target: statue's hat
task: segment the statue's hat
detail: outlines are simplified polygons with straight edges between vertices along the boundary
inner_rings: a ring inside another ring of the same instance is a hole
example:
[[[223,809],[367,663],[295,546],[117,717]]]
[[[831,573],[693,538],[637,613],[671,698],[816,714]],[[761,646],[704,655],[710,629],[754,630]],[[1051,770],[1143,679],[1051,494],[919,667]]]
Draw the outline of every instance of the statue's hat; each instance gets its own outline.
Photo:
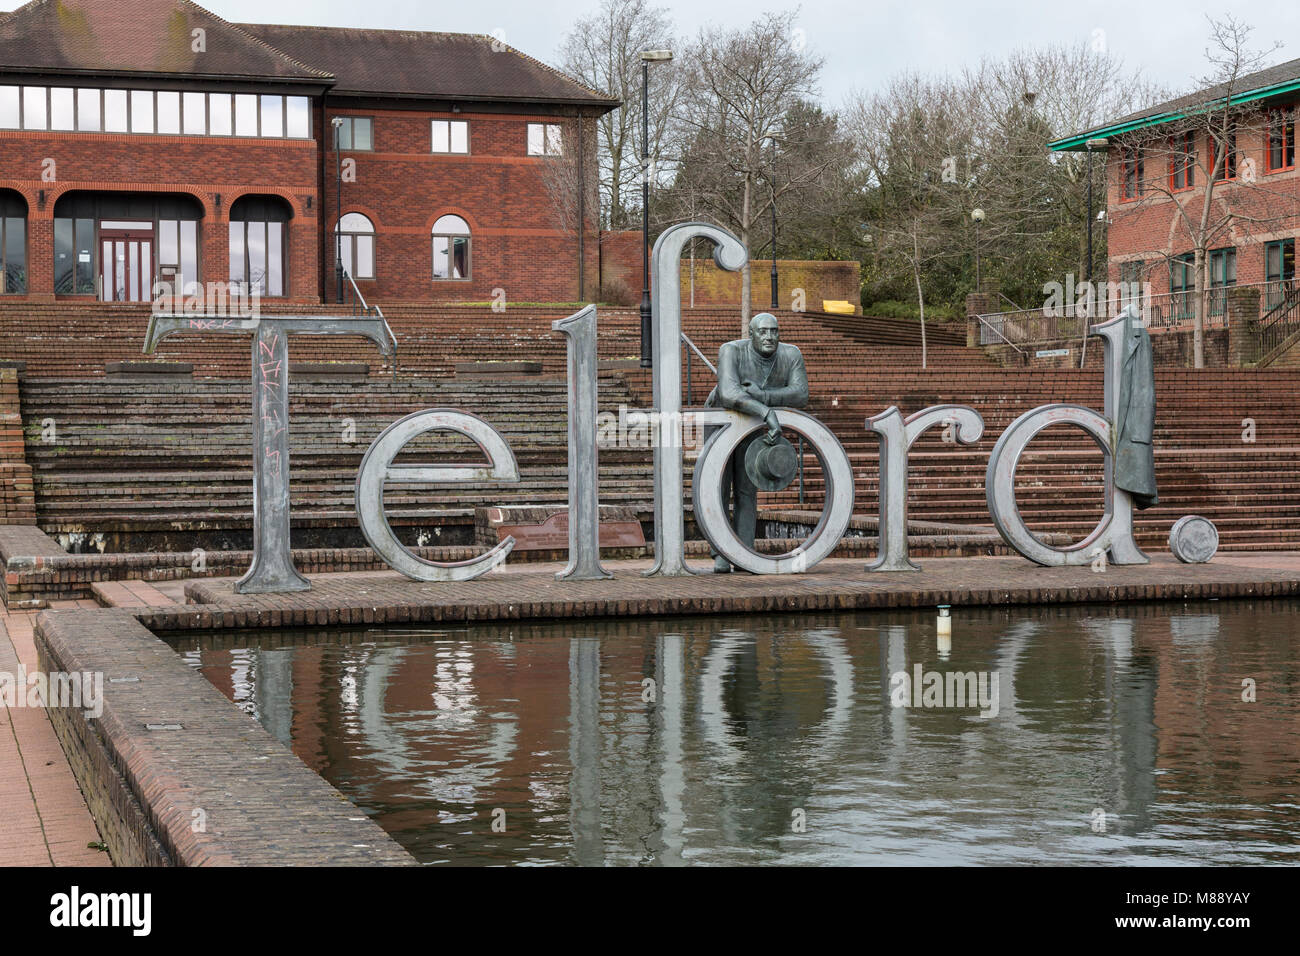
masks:
[[[770,444],[763,438],[752,442],[746,452],[744,466],[748,476],[760,490],[772,492],[782,490],[790,484],[798,470],[798,456],[793,446],[783,435]]]

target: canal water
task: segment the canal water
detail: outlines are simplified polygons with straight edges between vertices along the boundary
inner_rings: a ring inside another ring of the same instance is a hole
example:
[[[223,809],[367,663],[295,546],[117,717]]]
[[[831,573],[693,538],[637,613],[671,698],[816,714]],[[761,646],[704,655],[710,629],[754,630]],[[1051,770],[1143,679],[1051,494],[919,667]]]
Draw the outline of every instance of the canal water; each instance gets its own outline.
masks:
[[[1183,605],[953,610],[951,640],[940,637],[935,612],[601,620],[465,627],[199,635],[176,645],[185,659],[426,864],[1165,864],[1300,863],[1300,603],[1215,602]]]

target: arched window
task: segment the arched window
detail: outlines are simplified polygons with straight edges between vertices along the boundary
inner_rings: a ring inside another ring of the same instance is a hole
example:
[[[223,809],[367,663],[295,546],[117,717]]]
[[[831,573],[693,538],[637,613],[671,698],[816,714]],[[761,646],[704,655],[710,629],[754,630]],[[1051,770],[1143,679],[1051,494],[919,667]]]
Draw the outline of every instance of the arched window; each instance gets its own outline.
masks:
[[[245,294],[255,292],[261,296],[283,296],[287,294],[286,250],[287,246],[287,225],[292,216],[292,209],[285,200],[274,196],[244,196],[232,203],[230,214],[230,282]]]
[[[3,278],[0,282],[0,294],[22,294],[27,291],[26,228],[27,204],[20,194],[10,191],[0,191],[0,274]]]
[[[470,279],[470,230],[465,220],[455,215],[444,215],[437,220],[432,229],[433,276],[434,280],[443,279]]]
[[[358,213],[347,213],[341,217],[338,233],[341,243],[340,253],[343,269],[355,279],[375,279],[375,231],[372,223],[365,215]]]

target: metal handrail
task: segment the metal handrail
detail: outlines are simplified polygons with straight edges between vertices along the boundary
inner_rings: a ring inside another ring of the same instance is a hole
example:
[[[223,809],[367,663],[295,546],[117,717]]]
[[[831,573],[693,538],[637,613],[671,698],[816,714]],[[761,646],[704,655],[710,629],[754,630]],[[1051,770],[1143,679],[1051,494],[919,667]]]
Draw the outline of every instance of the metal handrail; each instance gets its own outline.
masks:
[[[996,327],[992,323],[988,322],[984,315],[976,315],[976,318],[987,328],[1018,352],[1023,353],[1022,349],[1009,339]]]
[[[1293,287],[1286,292],[1282,300],[1262,318],[1259,326],[1261,355],[1267,358],[1294,332],[1300,328],[1300,287]]]
[[[1293,308],[1300,297],[1300,285],[1291,284],[1283,288],[1281,298],[1261,316],[1261,327],[1265,327],[1281,320],[1283,316]],[[1268,289],[1264,293],[1266,304],[1268,299]]]
[[[383,318],[383,314],[378,305],[373,307],[369,306],[359,289],[352,275],[346,269],[342,269],[342,274],[346,278],[352,289],[353,295],[353,315],[357,314],[357,304],[359,301],[361,308],[361,314],[370,315]]]
[[[353,297],[352,304],[353,316],[357,315],[357,305],[359,301],[361,308],[361,314],[378,318],[386,323],[386,319],[379,305],[370,306],[367,302],[357,286],[353,276],[345,269],[340,269],[341,273],[347,280],[352,289]],[[398,347],[394,336],[393,345],[392,374],[395,383],[398,378]]]
[[[708,356],[704,354],[694,342],[690,341],[690,336],[683,331],[681,334],[681,341],[686,343],[695,354],[699,356],[699,360],[709,366],[707,370],[711,372],[718,376],[718,369],[715,368],[713,363],[708,360]]]
[[[1014,306],[1016,311],[1027,311],[1022,307],[999,290],[997,294],[999,298]]]

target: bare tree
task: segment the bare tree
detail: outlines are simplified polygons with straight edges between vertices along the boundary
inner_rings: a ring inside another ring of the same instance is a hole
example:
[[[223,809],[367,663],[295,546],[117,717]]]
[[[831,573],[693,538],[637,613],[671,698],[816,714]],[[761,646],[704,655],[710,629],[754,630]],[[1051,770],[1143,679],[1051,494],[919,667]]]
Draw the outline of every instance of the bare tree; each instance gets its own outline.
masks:
[[[927,274],[939,261],[964,255],[966,246],[953,238],[961,235],[970,206],[971,177],[969,160],[973,125],[970,114],[971,100],[956,83],[911,74],[897,77],[880,93],[857,96],[846,114],[854,132],[871,189],[868,210],[870,236],[880,261],[888,268],[901,266],[909,276],[916,295],[921,325],[921,367],[928,365],[925,319]]]
[[[919,302],[957,305],[972,285],[977,262],[983,261],[983,276],[997,280],[999,290],[1025,302],[1037,295],[1044,280],[1087,265],[1087,161],[1081,154],[1048,152],[1050,140],[1137,109],[1168,96],[1101,50],[1083,43],[1020,50],[1002,58],[990,58],[956,76],[899,75],[882,93],[853,95],[842,112],[863,164],[861,217],[875,240],[863,282],[869,296],[908,298],[908,289]],[[987,214],[977,232],[970,213],[979,208]]]
[[[645,50],[675,47],[672,22],[665,9],[649,6],[645,0],[603,0],[596,14],[577,20],[561,46],[562,68],[589,86],[618,98],[623,105],[596,120],[602,220],[609,229],[626,229],[635,222],[640,205],[643,70],[639,53]],[[655,65],[649,72],[650,155],[657,158],[671,117],[678,104],[682,84],[681,71],[671,65]]]
[[[688,51],[687,83],[678,115],[675,190],[689,192],[712,220],[734,231],[749,249],[757,225],[775,202],[811,189],[843,156],[818,154],[813,144],[802,140],[808,127],[790,124],[790,115],[802,102],[817,96],[816,82],[822,66],[822,60],[809,52],[794,25],[797,10],[779,14],[769,13],[745,27],[733,30],[703,29]],[[751,311],[752,274],[747,261],[742,274],[742,335],[747,327]]]
[[[586,300],[591,282],[586,270],[587,236],[598,222],[599,186],[590,176],[596,151],[593,133],[595,125],[591,117],[577,113],[549,126],[557,126],[559,131],[548,129],[545,135],[541,179],[550,200],[548,206],[555,228],[574,239],[573,252],[578,261],[577,274],[579,278],[577,301]]]
[[[1138,130],[1112,139],[1110,148],[1119,150],[1119,161],[1110,164],[1118,176],[1120,196],[1140,206],[1167,208],[1172,216],[1171,236],[1182,237],[1192,249],[1194,367],[1204,368],[1204,329],[1211,307],[1210,251],[1226,241],[1234,245],[1297,214],[1296,198],[1258,176],[1260,159],[1251,154],[1250,144],[1266,143],[1271,116],[1257,104],[1238,100],[1251,84],[1242,81],[1260,68],[1279,43],[1264,51],[1250,48],[1251,27],[1230,15],[1221,20],[1210,20],[1211,38],[1205,54],[1211,70],[1197,81],[1198,91],[1175,103],[1182,116],[1153,130]]]
[[[1027,284],[1038,284],[1064,255],[1077,254],[1081,275],[1092,276],[1091,264],[1087,260],[1088,230],[1087,191],[1090,163],[1085,153],[1048,153],[1046,143],[1060,135],[1095,126],[1168,98],[1168,91],[1144,79],[1139,71],[1128,71],[1120,60],[1087,42],[1018,50],[1001,59],[988,58],[962,75],[961,85],[971,103],[973,204],[986,210],[988,217],[982,229],[982,241],[1005,265],[1006,274],[1024,276]]]

